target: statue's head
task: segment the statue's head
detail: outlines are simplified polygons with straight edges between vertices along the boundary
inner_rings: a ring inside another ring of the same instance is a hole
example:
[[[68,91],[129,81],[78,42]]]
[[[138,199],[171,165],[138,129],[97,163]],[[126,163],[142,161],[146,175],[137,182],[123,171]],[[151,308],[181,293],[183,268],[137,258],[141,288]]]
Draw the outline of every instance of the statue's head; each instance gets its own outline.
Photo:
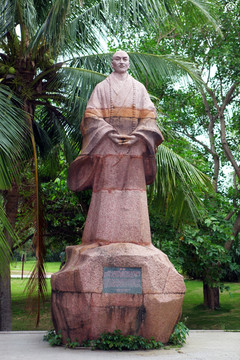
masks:
[[[112,58],[112,61],[111,65],[114,71],[118,73],[125,73],[129,68],[129,58],[128,54],[124,51],[118,50],[120,51],[115,52]]]

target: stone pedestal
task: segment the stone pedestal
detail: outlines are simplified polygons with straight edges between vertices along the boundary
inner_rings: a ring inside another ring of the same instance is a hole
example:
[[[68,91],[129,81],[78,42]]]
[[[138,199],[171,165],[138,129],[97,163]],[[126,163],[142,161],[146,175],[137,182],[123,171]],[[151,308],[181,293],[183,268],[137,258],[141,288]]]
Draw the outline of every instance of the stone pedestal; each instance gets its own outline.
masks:
[[[87,339],[96,339],[100,334],[120,329],[124,335],[140,335],[146,338],[152,337],[166,344],[176,323],[180,319],[185,288],[183,277],[176,271],[166,255],[152,245],[145,246],[129,243],[116,243],[100,246],[98,244],[74,246],[67,247],[67,262],[63,269],[52,276],[52,316],[56,332],[61,330],[64,344],[69,337],[74,342],[77,338],[80,343]]]

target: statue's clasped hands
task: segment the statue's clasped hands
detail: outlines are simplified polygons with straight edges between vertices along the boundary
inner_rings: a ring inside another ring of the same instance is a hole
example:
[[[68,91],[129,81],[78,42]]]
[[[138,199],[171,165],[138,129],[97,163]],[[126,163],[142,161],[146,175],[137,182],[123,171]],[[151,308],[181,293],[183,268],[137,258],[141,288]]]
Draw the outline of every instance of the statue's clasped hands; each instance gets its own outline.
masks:
[[[109,133],[108,135],[113,142],[119,145],[127,145],[129,146],[134,144],[138,140],[137,136],[133,135],[125,135],[113,133]]]

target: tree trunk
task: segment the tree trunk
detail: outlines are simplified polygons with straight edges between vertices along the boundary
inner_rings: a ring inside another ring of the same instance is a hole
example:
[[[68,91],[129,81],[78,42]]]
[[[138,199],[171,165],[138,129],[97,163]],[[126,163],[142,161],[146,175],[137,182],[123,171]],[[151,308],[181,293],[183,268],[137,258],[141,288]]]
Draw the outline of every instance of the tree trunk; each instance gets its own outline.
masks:
[[[219,295],[219,288],[217,287],[212,287],[207,284],[203,283],[203,288],[204,302],[204,306],[205,306],[212,310],[215,310],[220,308]]]
[[[0,331],[11,331],[11,293],[10,264],[6,264],[6,272],[4,273],[4,277],[0,277]]]
[[[233,230],[233,234],[234,238],[236,238],[240,231],[240,211],[238,211],[236,219],[234,223]],[[226,250],[230,250],[231,249],[234,242],[234,240],[227,240],[225,244],[225,248]]]
[[[0,331],[11,331],[11,285],[10,268],[10,264],[8,261],[6,264],[6,270],[3,276],[0,276]],[[9,221],[13,228],[15,225],[18,207],[18,202],[19,196],[18,191],[18,187],[15,183],[10,190],[6,192],[5,199],[5,211]],[[5,236],[11,249],[12,247],[12,240],[9,235],[9,234],[5,232]]]

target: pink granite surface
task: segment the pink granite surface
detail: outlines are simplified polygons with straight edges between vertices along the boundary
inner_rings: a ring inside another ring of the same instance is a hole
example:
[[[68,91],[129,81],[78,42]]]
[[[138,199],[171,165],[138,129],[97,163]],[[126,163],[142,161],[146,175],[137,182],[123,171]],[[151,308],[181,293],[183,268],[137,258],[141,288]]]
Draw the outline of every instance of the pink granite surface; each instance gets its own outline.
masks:
[[[83,234],[82,241],[83,244],[87,244],[95,242],[103,244],[107,244],[116,242],[120,243],[129,242],[143,244],[151,244],[151,238],[147,202],[146,190],[111,190],[111,191],[107,190],[102,190],[97,192],[93,192],[89,211]]]
[[[102,246],[84,245],[67,247],[67,262],[64,268],[52,276],[52,308],[53,320],[56,331],[61,330],[65,342],[68,337],[73,341],[77,338],[80,343],[86,339],[97,338],[101,333],[121,329],[123,334],[131,334],[140,335],[150,339],[152,335],[155,339],[166,343],[176,323],[180,317],[185,288],[183,277],[176,271],[166,255],[152,245],[148,246],[126,243],[118,243]],[[104,267],[142,268],[142,294],[103,293],[103,275]]]

